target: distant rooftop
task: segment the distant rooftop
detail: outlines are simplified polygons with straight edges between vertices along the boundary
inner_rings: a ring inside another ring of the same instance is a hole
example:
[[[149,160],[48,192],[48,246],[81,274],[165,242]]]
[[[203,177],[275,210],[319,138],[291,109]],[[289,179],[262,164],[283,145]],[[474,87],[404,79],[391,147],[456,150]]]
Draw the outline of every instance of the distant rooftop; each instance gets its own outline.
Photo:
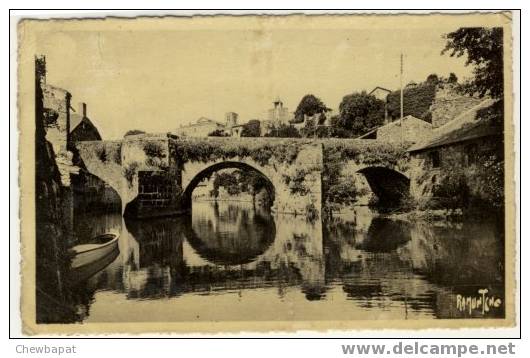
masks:
[[[376,86],[373,90],[369,92],[369,95],[376,91],[376,90],[380,90],[385,91],[389,93],[393,92],[392,91],[388,89],[382,87]]]

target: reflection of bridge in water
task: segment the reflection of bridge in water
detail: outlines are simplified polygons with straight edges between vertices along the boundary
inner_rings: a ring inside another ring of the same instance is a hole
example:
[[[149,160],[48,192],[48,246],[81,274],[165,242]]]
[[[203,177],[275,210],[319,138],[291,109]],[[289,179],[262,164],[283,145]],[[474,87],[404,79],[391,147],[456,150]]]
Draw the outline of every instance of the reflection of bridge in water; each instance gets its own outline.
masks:
[[[250,295],[266,293],[270,299],[281,299],[286,294],[297,292],[307,301],[332,299],[340,306],[343,299],[351,300],[364,310],[356,313],[368,316],[368,311],[405,312],[412,316],[421,312],[438,312],[443,317],[451,316],[450,305],[454,297],[444,286],[467,285],[486,281],[497,294],[502,294],[502,269],[498,265],[502,251],[497,245],[502,245],[491,230],[482,224],[452,227],[433,227],[427,224],[409,223],[362,215],[360,211],[352,219],[339,218],[323,227],[318,223],[312,224],[299,217],[295,221],[292,215],[271,215],[251,209],[251,204],[238,210],[228,203],[219,203],[217,210],[213,203],[195,202],[192,217],[153,219],[142,223],[128,219],[122,228],[119,258],[90,280],[87,287],[92,292],[114,292],[114,300],[135,300],[182,297],[188,302],[195,295],[245,294]],[[118,213],[116,219],[100,218],[105,221],[97,230],[108,230],[122,223]],[[268,228],[273,235],[260,234],[247,227],[261,221],[261,229]],[[106,295],[95,298],[96,305]],[[190,230],[196,237],[189,241]],[[237,233],[244,241],[235,241]]]
[[[165,270],[157,271],[168,284],[161,288],[165,295],[217,290],[247,289],[273,286],[279,283],[288,286],[303,284],[303,289],[321,291],[325,285],[321,222],[307,225],[305,218],[280,215],[275,219],[266,212],[255,212],[250,205],[242,211],[226,203],[215,204],[204,202],[195,204],[194,215],[182,217],[175,220],[157,219],[151,223],[126,220],[127,229],[138,244],[129,254],[129,270],[125,269],[126,282],[134,282],[132,290],[148,297],[153,294],[157,297],[161,292],[154,293],[144,288],[149,286],[144,269],[152,270],[152,265],[161,266],[167,265]],[[223,223],[223,216],[228,219]]]

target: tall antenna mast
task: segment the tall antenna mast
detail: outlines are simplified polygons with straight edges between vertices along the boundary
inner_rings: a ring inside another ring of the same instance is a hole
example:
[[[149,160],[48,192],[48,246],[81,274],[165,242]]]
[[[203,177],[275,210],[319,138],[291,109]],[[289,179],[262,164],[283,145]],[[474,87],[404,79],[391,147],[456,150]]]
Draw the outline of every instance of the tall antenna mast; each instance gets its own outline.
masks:
[[[400,117],[401,137],[402,142],[403,140],[403,118],[404,114],[403,95],[403,53],[401,53],[400,58]]]

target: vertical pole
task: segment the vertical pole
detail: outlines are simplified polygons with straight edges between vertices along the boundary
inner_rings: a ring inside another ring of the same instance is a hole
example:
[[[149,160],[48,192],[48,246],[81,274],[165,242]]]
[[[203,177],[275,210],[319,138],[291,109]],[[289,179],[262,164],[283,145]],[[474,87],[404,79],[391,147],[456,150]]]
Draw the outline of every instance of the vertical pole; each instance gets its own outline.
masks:
[[[400,117],[401,137],[401,141],[403,141],[403,111],[404,113],[403,107],[404,109],[403,102],[403,53],[401,53],[400,58]]]

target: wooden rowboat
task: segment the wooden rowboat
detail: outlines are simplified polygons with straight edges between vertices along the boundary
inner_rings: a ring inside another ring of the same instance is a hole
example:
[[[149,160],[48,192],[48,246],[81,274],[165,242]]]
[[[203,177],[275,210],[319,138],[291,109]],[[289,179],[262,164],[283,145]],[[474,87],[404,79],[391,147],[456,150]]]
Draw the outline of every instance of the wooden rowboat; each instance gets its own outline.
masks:
[[[71,263],[71,267],[73,271],[81,270],[84,266],[90,265],[108,256],[114,252],[119,251],[118,244],[119,235],[112,233],[106,233],[95,237],[87,243],[77,245],[71,248],[70,251],[73,255]]]

